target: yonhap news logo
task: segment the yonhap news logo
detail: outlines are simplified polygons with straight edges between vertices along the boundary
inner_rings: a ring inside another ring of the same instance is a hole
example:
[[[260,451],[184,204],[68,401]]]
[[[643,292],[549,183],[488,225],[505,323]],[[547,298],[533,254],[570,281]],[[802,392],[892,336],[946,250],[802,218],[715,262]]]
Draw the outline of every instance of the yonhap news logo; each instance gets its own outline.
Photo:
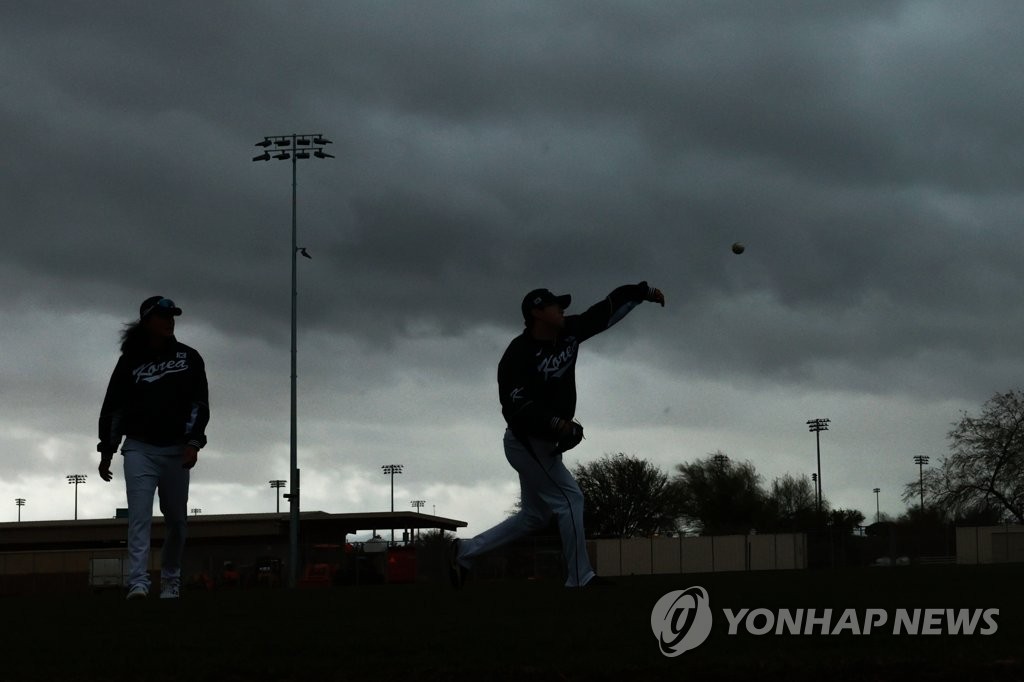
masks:
[[[934,608],[894,609],[872,608],[861,609],[803,608],[742,608],[738,609],[722,608],[721,612],[727,625],[726,635],[733,636],[743,633],[755,636],[785,635],[820,636],[889,634],[899,636],[943,635],[952,636],[994,635],[998,630],[999,608]],[[714,620],[708,593],[703,587],[695,586],[666,593],[654,605],[651,615],[651,627],[662,655],[674,657],[700,646],[710,636]]]
[[[659,599],[652,610],[651,619],[652,630],[658,639],[661,652],[668,657],[677,656],[702,644],[710,634],[713,620],[707,592],[703,587],[697,586],[667,593]]]

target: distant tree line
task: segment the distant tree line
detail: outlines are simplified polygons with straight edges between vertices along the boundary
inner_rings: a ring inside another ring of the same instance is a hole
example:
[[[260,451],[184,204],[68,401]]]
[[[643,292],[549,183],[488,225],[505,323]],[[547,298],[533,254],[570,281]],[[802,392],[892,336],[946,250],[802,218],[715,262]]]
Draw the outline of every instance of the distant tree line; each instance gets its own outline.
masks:
[[[699,460],[676,465],[672,476],[649,461],[623,453],[607,454],[595,461],[575,465],[573,472],[586,498],[584,524],[589,534],[600,537],[634,537],[674,533],[721,534],[795,532],[809,532],[825,528],[848,533],[865,521],[865,514],[855,509],[834,509],[823,497],[819,514],[815,485],[808,476],[785,474],[766,485],[750,461],[736,461],[719,450]],[[964,413],[949,433],[950,453],[919,477],[906,484],[902,498],[909,508],[897,519],[881,519],[914,525],[923,523],[981,525],[1010,521],[1024,524],[1024,393],[1012,391],[988,399],[977,417]]]

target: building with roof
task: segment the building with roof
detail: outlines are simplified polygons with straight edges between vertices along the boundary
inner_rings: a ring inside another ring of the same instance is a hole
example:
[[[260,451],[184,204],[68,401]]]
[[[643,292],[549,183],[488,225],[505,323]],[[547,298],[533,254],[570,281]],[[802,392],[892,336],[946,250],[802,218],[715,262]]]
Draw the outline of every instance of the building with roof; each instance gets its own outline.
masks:
[[[107,572],[112,561],[122,568],[126,563],[127,518],[118,518],[0,523],[0,594],[85,590],[98,584],[92,575],[101,564]],[[322,583],[324,566],[330,569],[329,581],[387,579],[388,562],[409,561],[407,546],[419,531],[454,531],[467,525],[464,521],[413,512],[389,512],[336,514],[316,511],[300,513],[300,575]],[[252,583],[280,584],[280,575],[286,575],[290,521],[288,512],[189,516],[187,541],[182,570],[183,580],[217,586],[232,578],[240,585]],[[165,530],[162,517],[154,515],[149,570],[157,580]],[[350,543],[347,537],[364,531],[387,533],[387,537],[371,543]],[[396,544],[388,543],[392,529],[396,529]],[[314,565],[319,569],[314,580],[310,571]]]

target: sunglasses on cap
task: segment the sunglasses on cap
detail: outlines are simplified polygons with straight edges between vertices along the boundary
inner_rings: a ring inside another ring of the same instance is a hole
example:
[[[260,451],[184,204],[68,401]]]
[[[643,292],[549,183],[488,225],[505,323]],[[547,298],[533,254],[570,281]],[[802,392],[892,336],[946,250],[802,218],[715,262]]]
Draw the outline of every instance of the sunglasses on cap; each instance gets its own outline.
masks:
[[[176,316],[181,315],[182,311],[175,304],[172,299],[164,298],[160,298],[152,302],[148,306],[144,306],[140,314],[140,320],[153,313],[165,316]]]

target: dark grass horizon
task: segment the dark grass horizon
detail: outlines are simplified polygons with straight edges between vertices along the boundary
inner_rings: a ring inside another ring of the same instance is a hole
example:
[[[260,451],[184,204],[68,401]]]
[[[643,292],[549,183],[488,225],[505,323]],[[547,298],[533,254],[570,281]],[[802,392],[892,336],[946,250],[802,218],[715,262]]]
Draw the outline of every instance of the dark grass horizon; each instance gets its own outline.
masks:
[[[503,580],[477,581],[458,593],[445,584],[350,586],[318,590],[263,590],[186,592],[182,599],[125,602],[121,591],[5,597],[0,600],[4,615],[2,680],[278,680],[608,680],[757,679],[782,680],[945,679],[967,680],[1024,679],[1024,592],[1019,588],[1024,566],[931,566],[617,577],[613,587],[569,591],[554,581]],[[752,635],[744,631],[731,636],[721,609],[887,609],[941,608],[1000,609],[994,635],[891,635],[891,624],[870,635]],[[661,655],[650,624],[651,609],[663,593],[696,585],[708,590],[715,620],[711,635],[701,646],[672,659]]]

